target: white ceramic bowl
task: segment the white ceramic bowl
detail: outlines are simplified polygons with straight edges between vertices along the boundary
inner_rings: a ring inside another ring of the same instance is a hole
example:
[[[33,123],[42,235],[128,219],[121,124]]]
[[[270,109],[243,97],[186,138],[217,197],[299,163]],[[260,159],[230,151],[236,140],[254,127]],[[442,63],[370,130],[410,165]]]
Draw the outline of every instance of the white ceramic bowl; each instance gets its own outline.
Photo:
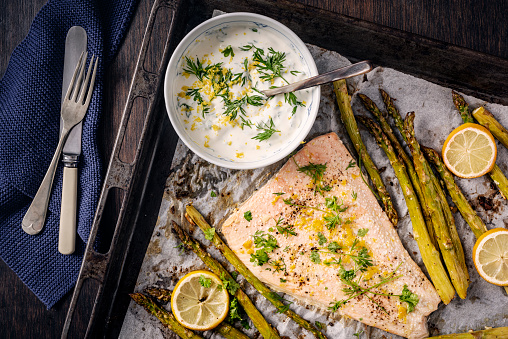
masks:
[[[229,24],[244,22],[250,25],[254,24],[264,29],[268,29],[284,43],[290,46],[299,54],[303,64],[308,69],[304,70],[310,77],[318,74],[314,60],[306,46],[296,34],[279,22],[265,16],[251,13],[238,12],[221,15],[208,20],[199,25],[184,37],[175,50],[170,60],[166,73],[164,86],[165,102],[168,115],[173,126],[182,141],[195,153],[202,158],[212,163],[223,167],[235,169],[252,169],[267,166],[280,160],[294,151],[305,138],[313,125],[318,111],[320,99],[320,87],[314,87],[311,91],[311,101],[306,103],[305,117],[303,117],[298,128],[298,132],[293,134],[292,139],[285,141],[284,145],[262,159],[248,162],[238,162],[218,157],[209,149],[201,146],[192,140],[178,117],[179,111],[177,103],[177,89],[175,83],[181,61],[192,43],[198,40],[200,36],[210,31],[218,29]]]

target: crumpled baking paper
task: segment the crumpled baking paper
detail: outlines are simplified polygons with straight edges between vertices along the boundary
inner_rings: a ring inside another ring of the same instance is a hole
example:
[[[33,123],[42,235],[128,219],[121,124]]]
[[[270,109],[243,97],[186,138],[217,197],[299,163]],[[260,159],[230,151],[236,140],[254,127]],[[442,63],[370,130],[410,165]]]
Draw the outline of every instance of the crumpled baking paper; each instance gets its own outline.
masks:
[[[172,164],[173,170],[167,180],[165,193],[161,203],[158,220],[139,275],[135,292],[153,286],[173,289],[178,279],[190,271],[206,267],[192,252],[180,253],[179,241],[171,231],[171,220],[175,221],[191,232],[201,243],[208,245],[208,251],[216,258],[225,263],[219,252],[205,240],[203,233],[198,229],[193,228],[184,220],[183,213],[186,205],[192,202],[211,224],[218,228],[231,212],[267,181],[283,164],[287,159],[262,169],[240,171],[217,167],[199,158],[179,141]],[[393,98],[403,116],[410,111],[416,111],[415,127],[417,139],[424,145],[440,150],[448,134],[461,123],[461,119],[452,102],[451,90],[392,69],[378,67],[366,75],[348,80],[355,114],[368,114],[355,94],[364,93],[377,103],[380,108],[384,108],[379,92],[379,88],[386,90]],[[448,305],[443,304],[427,319],[431,335],[463,332],[491,327],[508,326],[508,298],[502,288],[489,284],[479,277],[471,259],[475,236],[457,211],[455,215],[456,224],[467,258],[467,264],[471,278],[467,299],[462,300],[457,297]],[[378,167],[399,214],[398,232],[403,244],[417,264],[426,272],[416,243],[413,238],[410,218],[397,180],[386,156],[366,130],[360,125],[362,137],[372,158]],[[489,229],[495,227],[505,227],[508,222],[507,202],[503,199],[487,176],[470,180],[458,180],[459,185]],[[298,302],[289,296],[284,296],[286,300],[294,301],[290,308],[312,323],[318,321],[326,325],[323,331],[329,338],[354,338],[355,332],[362,338],[399,338],[397,336],[343,317]],[[357,155],[341,121],[331,83],[323,86],[319,113],[315,123],[306,140],[331,131],[336,132],[355,158]],[[175,334],[163,327],[160,322],[135,303],[131,302],[120,334],[121,338],[177,338]],[[303,330],[283,314],[276,313],[276,309],[240,276],[239,282],[268,321],[276,327],[282,336],[293,338],[313,338],[311,334]],[[336,53],[311,45],[307,45],[316,62],[319,72],[322,73],[351,64],[347,59]],[[508,126],[508,107],[487,103],[472,97],[464,96],[473,109],[484,104],[504,126]],[[508,173],[508,151],[499,143],[497,163],[504,172]],[[251,337],[260,337],[254,328],[245,332]],[[213,332],[204,332],[206,338],[221,337]],[[487,205],[479,203],[482,199],[492,203]],[[216,198],[211,196],[212,191],[218,194]],[[232,266],[226,263],[226,267],[232,270]]]

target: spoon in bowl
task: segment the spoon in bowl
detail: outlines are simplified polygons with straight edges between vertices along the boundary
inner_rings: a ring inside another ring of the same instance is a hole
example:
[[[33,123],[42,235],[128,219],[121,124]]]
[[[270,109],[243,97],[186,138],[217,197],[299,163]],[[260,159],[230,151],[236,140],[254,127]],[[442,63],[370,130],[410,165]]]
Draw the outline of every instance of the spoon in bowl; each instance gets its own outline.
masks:
[[[284,86],[261,91],[265,96],[270,97],[277,94],[293,92],[299,90],[323,84],[364,74],[372,70],[372,64],[368,61],[362,61],[357,63],[322,74],[306,79]]]

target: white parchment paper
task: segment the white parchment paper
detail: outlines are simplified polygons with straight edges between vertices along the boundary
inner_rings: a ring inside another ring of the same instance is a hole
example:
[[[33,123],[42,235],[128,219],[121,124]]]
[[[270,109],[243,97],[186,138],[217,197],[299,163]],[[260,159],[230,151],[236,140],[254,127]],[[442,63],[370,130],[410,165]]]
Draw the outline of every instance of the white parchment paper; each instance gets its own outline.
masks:
[[[172,164],[173,172],[168,178],[156,226],[139,275],[135,292],[153,286],[173,289],[178,279],[192,270],[205,268],[204,264],[191,252],[182,253],[177,247],[180,243],[171,231],[171,220],[175,221],[191,232],[201,243],[209,245],[199,229],[190,229],[183,217],[184,206],[192,201],[212,225],[218,228],[231,212],[274,174],[287,159],[263,169],[240,171],[221,168],[200,159],[179,142]],[[416,135],[421,144],[440,150],[448,134],[461,123],[461,119],[452,102],[451,90],[394,70],[378,67],[367,75],[349,80],[350,93],[364,93],[377,103],[380,108],[384,108],[378,89],[383,88],[396,100],[396,104],[403,116],[410,111],[416,111]],[[508,297],[501,288],[487,283],[478,276],[471,258],[475,237],[460,215],[455,213],[456,225],[465,250],[471,281],[467,299],[462,300],[457,297],[448,305],[441,305],[427,320],[432,335],[480,330],[487,326],[493,327],[508,326]],[[386,156],[365,129],[360,125],[362,137],[370,154],[382,172],[382,176],[399,214],[398,233],[405,247],[425,273],[417,245],[413,238],[410,220],[400,187]],[[460,186],[489,229],[495,227],[505,227],[508,222],[507,204],[487,177],[468,180],[458,180]],[[345,318],[295,302],[290,308],[313,323],[318,321],[326,325],[323,331],[329,338],[355,338],[354,333],[361,333],[359,338],[399,338],[396,336]],[[306,140],[331,131],[335,131],[356,158],[354,149],[341,122],[333,91],[332,84],[323,86],[319,113],[315,123]],[[124,338],[176,338],[175,334],[166,329],[154,317],[131,301],[120,336]],[[239,276],[239,282],[269,322],[277,328],[281,335],[291,338],[310,338],[314,336],[302,330],[284,315],[278,314],[273,306]],[[350,64],[348,60],[334,52],[327,51],[312,45],[307,45],[315,60],[320,74]],[[466,95],[465,100],[474,108],[484,104],[504,126],[508,126],[508,107],[487,103]],[[498,164],[504,173],[508,173],[508,150],[498,144]],[[356,114],[368,114],[358,99],[353,95],[353,108]],[[212,245],[207,250],[216,258],[225,263],[224,259]],[[259,333],[254,329],[245,332],[251,337],[259,337]],[[492,202],[486,209],[478,202],[482,199]],[[216,334],[205,332],[204,336],[210,338],[220,337]],[[211,197],[211,191],[217,192],[217,197]],[[287,300],[296,301],[287,295]]]

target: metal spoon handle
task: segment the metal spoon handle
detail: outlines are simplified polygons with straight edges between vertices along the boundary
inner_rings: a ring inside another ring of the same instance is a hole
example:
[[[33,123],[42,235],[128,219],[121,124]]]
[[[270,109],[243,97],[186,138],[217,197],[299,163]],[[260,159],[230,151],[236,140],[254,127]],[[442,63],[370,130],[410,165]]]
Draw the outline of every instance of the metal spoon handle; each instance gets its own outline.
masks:
[[[364,74],[372,70],[372,64],[368,61],[362,61],[357,63],[335,70],[322,74],[285,86],[261,91],[264,94],[269,97],[277,94],[293,92],[299,90],[343,79],[344,79],[359,75]]]

